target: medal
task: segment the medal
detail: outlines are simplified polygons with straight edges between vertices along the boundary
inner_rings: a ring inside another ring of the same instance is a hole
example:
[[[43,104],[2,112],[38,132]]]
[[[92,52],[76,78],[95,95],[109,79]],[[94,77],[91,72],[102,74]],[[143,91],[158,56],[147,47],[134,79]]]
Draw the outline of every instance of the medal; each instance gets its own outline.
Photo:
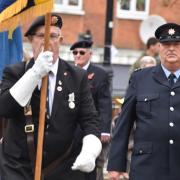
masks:
[[[69,101],[68,99],[69,103],[71,101],[75,101],[74,94],[75,93],[71,93],[70,95],[69,93]]]
[[[70,109],[74,109],[75,107],[75,103],[71,101],[70,103],[69,101],[69,107]]]

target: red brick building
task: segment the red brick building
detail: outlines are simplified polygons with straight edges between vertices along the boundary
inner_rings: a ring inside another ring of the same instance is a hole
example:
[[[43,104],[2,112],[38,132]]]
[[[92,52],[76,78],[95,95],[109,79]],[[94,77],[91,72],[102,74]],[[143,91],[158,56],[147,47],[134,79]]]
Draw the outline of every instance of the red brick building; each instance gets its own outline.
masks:
[[[111,62],[113,67],[114,73],[113,83],[114,95],[123,95],[128,81],[129,76],[128,75],[129,67],[140,55],[145,46],[141,39],[140,34],[140,27],[142,22],[146,21],[149,17],[156,16],[148,25],[150,26],[147,31],[148,32],[143,32],[146,36],[151,27],[157,24],[159,20],[158,18],[162,18],[167,22],[171,22],[180,23],[180,15],[179,11],[180,7],[180,0],[113,0],[114,4],[114,13],[112,34],[112,44],[114,48],[113,57]],[[53,11],[58,13],[62,16],[63,20],[63,29],[62,29],[64,38],[63,45],[61,48],[61,57],[66,58],[64,59],[72,60],[72,57],[70,53],[69,48],[72,43],[77,40],[78,35],[85,32],[86,30],[90,30],[92,34],[94,43],[94,56],[92,61],[102,63],[103,61],[104,35],[105,37],[106,6],[108,0],[55,0],[54,10]],[[116,77],[119,77],[122,76],[123,81],[118,83],[117,82]],[[27,29],[28,23],[24,27],[24,31]],[[29,49],[28,48],[25,44],[25,48]],[[120,72],[122,74],[117,74]]]
[[[114,0],[114,4],[113,37],[113,45],[117,48],[139,50],[143,49],[144,45],[141,40],[139,34],[140,23],[151,15],[158,15],[164,18],[168,22],[173,22],[180,23],[180,15],[179,11],[180,7],[180,0]],[[64,23],[63,27],[64,45],[70,45],[77,40],[78,33],[84,33],[87,29],[91,30],[95,47],[104,47],[104,39],[106,11],[106,4],[108,0],[55,0],[54,11],[61,14],[63,18]],[[138,6],[144,6],[138,9]],[[27,23],[25,29],[28,26]]]

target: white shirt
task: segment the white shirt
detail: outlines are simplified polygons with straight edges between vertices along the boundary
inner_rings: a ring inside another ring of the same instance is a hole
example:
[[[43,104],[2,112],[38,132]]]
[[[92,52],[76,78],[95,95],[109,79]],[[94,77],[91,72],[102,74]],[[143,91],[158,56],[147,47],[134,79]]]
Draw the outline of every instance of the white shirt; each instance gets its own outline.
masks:
[[[82,67],[82,69],[87,70],[90,64],[90,60],[86,65]]]
[[[58,68],[59,60],[58,58],[54,64],[53,64],[50,72],[48,78],[49,78],[48,81],[49,81],[48,83],[49,95],[48,93],[49,103],[49,112],[51,115],[52,108],[54,97],[56,83],[56,79]],[[38,84],[38,88],[40,89],[42,84],[42,79]]]
[[[48,85],[49,91],[49,112],[51,115],[52,108],[54,97],[56,82],[56,78],[58,69],[59,59],[53,64],[53,65],[48,77],[49,77],[49,87]]]

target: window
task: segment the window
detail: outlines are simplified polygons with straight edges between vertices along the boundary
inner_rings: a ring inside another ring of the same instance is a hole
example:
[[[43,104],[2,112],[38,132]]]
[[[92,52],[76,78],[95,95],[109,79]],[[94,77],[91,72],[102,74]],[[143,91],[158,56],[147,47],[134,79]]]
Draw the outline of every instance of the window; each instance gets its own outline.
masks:
[[[139,19],[141,20],[147,18],[147,17],[149,13],[149,1],[151,0],[117,0],[117,17],[121,18],[134,19]]]
[[[54,11],[64,13],[79,14],[84,14],[84,11],[82,11],[82,4],[83,0],[55,0],[55,2]]]

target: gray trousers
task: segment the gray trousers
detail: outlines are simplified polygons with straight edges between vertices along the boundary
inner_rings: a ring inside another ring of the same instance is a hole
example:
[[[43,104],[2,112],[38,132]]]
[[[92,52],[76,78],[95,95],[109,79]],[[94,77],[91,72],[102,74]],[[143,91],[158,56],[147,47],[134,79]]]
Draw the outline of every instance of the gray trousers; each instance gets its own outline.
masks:
[[[104,176],[103,171],[105,163],[107,159],[107,157],[109,150],[109,143],[103,143],[102,146],[102,150],[97,160],[97,167],[96,176],[96,180],[104,180]]]

